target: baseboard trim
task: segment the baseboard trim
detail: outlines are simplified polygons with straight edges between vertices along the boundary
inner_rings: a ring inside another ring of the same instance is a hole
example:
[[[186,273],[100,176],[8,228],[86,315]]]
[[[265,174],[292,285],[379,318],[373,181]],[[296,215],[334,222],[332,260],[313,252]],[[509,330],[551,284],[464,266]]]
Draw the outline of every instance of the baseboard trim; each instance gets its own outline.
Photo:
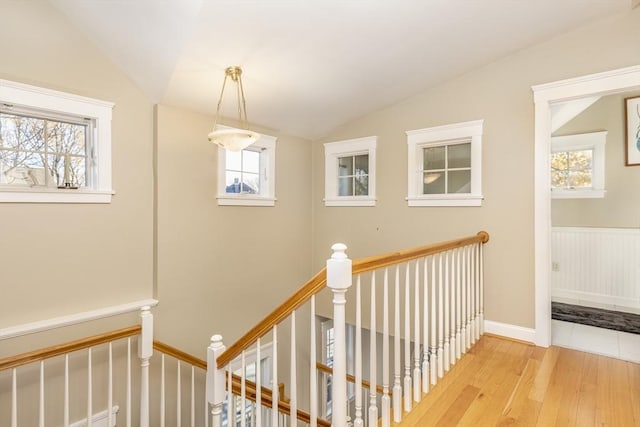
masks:
[[[522,327],[520,326],[508,324],[488,320],[484,320],[484,332],[491,334],[525,342],[534,343],[535,341],[535,329]]]

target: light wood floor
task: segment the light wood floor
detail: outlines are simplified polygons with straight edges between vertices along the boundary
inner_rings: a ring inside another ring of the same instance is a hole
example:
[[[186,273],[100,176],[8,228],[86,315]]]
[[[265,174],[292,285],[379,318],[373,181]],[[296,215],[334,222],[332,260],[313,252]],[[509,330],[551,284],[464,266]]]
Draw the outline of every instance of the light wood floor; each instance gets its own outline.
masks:
[[[531,426],[596,426],[629,427],[640,426],[640,364],[633,363],[577,351],[555,347],[547,349],[485,335],[440,381],[403,420],[400,426],[501,426],[508,425]]]

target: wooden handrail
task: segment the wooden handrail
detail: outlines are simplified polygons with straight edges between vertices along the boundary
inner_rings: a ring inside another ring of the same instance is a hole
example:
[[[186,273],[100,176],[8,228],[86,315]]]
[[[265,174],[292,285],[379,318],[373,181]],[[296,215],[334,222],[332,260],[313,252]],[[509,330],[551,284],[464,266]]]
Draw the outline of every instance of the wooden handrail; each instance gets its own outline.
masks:
[[[153,344],[153,348],[159,351],[176,359],[206,371],[207,367],[207,362],[169,345],[154,339]]]
[[[113,341],[141,334],[141,325],[136,325],[121,329],[57,345],[52,346],[6,358],[0,360],[0,371],[18,367],[73,352],[92,347]]]
[[[329,374],[333,375],[333,369],[329,366],[323,364],[317,361],[316,366],[317,370]],[[348,373],[346,376],[348,382],[355,383],[356,381],[354,376]],[[362,380],[362,386],[365,388],[371,389],[371,386],[369,382],[365,380]],[[383,394],[383,386],[377,386],[376,389],[377,394]]]
[[[293,311],[301,306],[326,286],[326,268],[324,268],[300,288],[290,297],[223,352],[216,360],[217,366],[220,368],[225,366],[274,327],[288,317]],[[490,235],[484,231],[480,231],[476,235],[415,248],[356,260],[352,262],[353,274],[358,274],[399,263],[412,260],[477,243],[487,243]]]

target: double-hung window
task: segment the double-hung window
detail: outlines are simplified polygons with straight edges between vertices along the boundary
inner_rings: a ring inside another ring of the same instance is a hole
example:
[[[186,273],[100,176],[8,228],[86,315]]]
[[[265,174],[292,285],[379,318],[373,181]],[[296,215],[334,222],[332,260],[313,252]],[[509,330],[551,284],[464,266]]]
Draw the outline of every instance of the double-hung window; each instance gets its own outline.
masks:
[[[328,143],[324,144],[325,150],[325,206],[375,206],[375,183],[376,149],[377,137],[372,137],[362,138]]]
[[[218,205],[263,206],[274,206],[276,201],[275,194],[275,159],[276,137],[262,135],[257,142],[245,149],[237,152],[226,150],[220,147],[218,149]]]
[[[481,145],[483,121],[474,121],[406,132],[408,145],[408,195],[407,200],[409,206],[480,206],[482,201],[481,186]]]
[[[113,104],[97,100],[22,84],[0,80],[0,202],[39,202],[108,203],[111,199],[111,112]]]
[[[605,193],[605,178],[604,180],[606,131],[581,134],[551,137],[551,146],[550,164],[551,172],[551,192],[552,198],[603,198]]]

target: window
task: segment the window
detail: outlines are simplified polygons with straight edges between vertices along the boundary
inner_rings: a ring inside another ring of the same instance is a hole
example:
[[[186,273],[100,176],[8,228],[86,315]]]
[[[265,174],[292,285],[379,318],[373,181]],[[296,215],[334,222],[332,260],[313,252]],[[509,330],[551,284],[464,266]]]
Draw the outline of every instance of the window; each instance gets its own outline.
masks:
[[[605,193],[604,185],[605,147],[607,131],[555,137],[551,137],[551,153],[550,157],[551,179],[551,192],[552,198],[603,198]]]
[[[481,147],[483,120],[417,130],[407,131],[408,155],[408,195],[407,200],[409,206],[480,206],[482,201],[481,186]]]
[[[276,137],[262,135],[257,142],[242,151],[234,152],[218,147],[218,205],[263,206],[275,206],[275,150]]]
[[[325,150],[325,206],[375,206],[375,169],[376,137],[362,138],[328,143],[324,144]]]
[[[0,202],[38,202],[109,203],[112,195],[111,182],[111,119],[113,104],[88,98],[8,81],[0,80]]]

